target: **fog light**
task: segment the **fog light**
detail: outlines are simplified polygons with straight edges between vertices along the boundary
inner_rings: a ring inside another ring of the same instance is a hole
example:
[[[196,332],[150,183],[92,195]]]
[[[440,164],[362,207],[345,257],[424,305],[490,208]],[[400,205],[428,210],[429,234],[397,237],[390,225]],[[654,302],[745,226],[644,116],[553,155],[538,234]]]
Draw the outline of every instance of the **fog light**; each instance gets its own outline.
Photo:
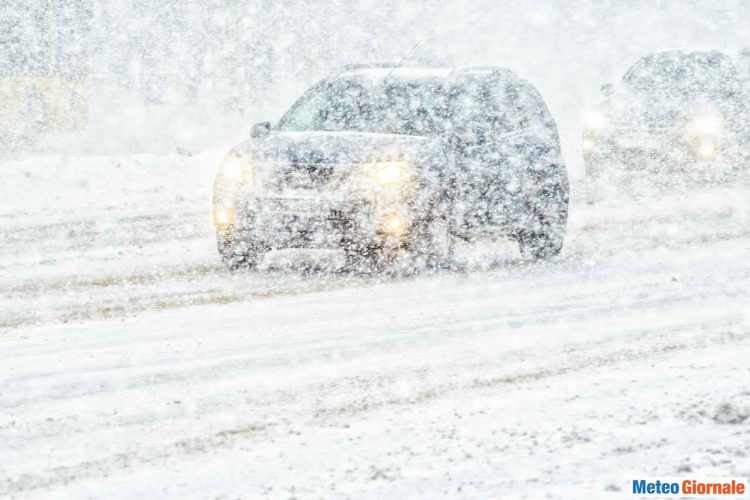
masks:
[[[215,210],[214,217],[215,224],[219,226],[226,226],[230,225],[233,221],[234,217],[234,213],[232,209],[224,208],[219,208]]]
[[[405,221],[402,216],[396,213],[392,213],[386,217],[382,227],[383,232],[387,234],[398,234],[402,232],[405,228]]]
[[[713,141],[705,140],[699,143],[697,151],[699,155],[703,158],[710,158],[716,155],[717,149],[716,145]]]

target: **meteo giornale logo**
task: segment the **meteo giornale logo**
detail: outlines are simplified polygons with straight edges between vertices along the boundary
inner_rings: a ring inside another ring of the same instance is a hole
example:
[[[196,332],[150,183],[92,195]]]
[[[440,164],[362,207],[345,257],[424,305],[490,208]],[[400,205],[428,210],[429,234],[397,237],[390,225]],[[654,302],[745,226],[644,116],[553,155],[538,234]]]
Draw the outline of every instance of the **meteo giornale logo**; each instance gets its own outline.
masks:
[[[708,498],[721,497],[750,498],[747,478],[737,477],[712,477],[710,478],[656,478],[636,479],[632,480],[632,494],[644,496],[660,496],[703,497]]]

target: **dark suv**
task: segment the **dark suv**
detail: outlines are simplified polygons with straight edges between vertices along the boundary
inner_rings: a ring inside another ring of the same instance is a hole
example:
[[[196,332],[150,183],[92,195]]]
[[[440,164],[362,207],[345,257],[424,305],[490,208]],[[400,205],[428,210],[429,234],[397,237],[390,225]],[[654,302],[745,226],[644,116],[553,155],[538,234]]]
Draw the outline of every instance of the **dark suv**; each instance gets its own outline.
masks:
[[[214,214],[219,252],[227,267],[253,267],[267,251],[284,248],[342,248],[350,264],[382,265],[406,255],[413,268],[450,264],[455,238],[468,240],[491,233],[516,239],[525,258],[542,259],[558,254],[562,248],[568,209],[568,178],[561,154],[556,125],[536,88],[507,69],[490,67],[452,69],[373,65],[348,67],[308,89],[274,126],[267,122],[254,125],[250,139],[234,148],[221,164],[215,181]]]
[[[628,169],[654,170],[660,172],[696,173],[706,166],[715,171],[720,164],[735,170],[744,160],[748,145],[746,128],[748,99],[746,85],[736,66],[736,59],[730,54],[715,50],[669,50],[645,55],[629,68],[618,85],[606,85],[601,88],[605,99],[599,105],[588,110],[584,117],[583,150],[587,173],[594,177],[601,176],[611,164]]]

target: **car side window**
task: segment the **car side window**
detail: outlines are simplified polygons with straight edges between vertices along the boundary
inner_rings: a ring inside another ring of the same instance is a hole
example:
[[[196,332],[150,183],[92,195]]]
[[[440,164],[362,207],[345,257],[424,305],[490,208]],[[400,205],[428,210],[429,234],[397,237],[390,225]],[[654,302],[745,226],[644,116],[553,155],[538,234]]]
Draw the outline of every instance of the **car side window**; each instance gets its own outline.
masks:
[[[537,126],[546,122],[547,110],[546,106],[537,90],[529,84],[522,82],[517,82],[504,82],[498,88],[497,99],[503,103],[502,107],[505,111],[504,121],[509,132],[514,131],[518,131],[532,127]]]
[[[320,110],[324,108],[327,103],[325,95],[317,89],[312,89],[302,96],[282,119],[279,128],[283,130],[298,131],[302,131],[311,130],[320,118]]]
[[[460,127],[469,129],[474,128],[485,128],[489,127],[497,115],[496,103],[488,85],[478,81],[469,81],[456,88],[451,95],[453,112],[453,119]]]
[[[279,130],[292,131],[322,130],[327,131],[346,131],[361,130],[367,117],[368,110],[366,105],[368,101],[364,88],[356,83],[343,81],[325,83],[317,86],[307,92],[298,100],[281,120],[279,126]]]

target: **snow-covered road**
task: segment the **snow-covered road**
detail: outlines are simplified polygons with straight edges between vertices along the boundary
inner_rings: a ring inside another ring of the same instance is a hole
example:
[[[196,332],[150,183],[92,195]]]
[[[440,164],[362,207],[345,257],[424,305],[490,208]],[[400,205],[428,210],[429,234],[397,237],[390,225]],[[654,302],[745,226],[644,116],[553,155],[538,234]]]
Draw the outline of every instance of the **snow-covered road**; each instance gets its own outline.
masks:
[[[70,194],[41,190],[39,211],[27,209],[27,200],[8,187],[50,174],[6,163],[2,223],[0,371],[0,496],[60,498],[101,497],[302,497],[584,497],[623,496],[634,478],[653,476],[750,476],[750,190],[740,186],[707,188],[630,203],[585,204],[579,194],[574,200],[565,255],[556,261],[536,266],[519,261],[511,245],[462,249],[462,272],[383,280],[316,272],[226,273],[216,265],[204,190],[212,169],[198,168],[211,157],[184,160],[185,174],[176,181],[145,183],[136,194],[112,186],[137,187],[129,178],[113,184],[114,160],[89,160],[104,178],[71,179]],[[161,160],[136,159],[133,170]],[[82,194],[98,203],[76,205]],[[80,164],[69,175],[87,175]]]

